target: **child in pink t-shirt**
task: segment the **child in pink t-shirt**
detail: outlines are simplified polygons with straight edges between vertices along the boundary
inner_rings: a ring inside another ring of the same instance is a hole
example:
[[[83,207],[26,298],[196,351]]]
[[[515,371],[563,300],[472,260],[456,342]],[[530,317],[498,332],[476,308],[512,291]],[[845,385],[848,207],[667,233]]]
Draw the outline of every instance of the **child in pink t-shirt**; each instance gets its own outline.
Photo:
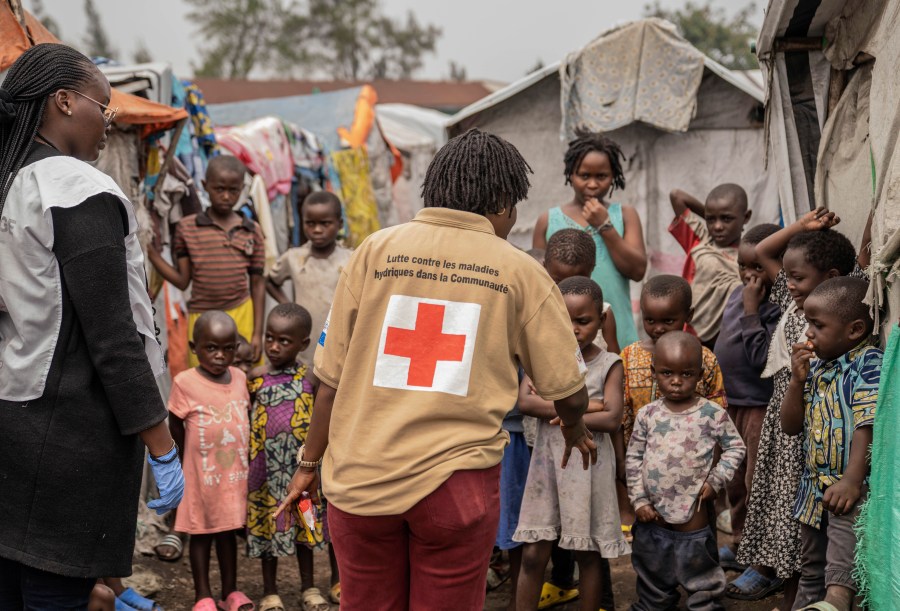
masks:
[[[217,611],[209,580],[210,553],[214,541],[221,571],[223,608],[235,611],[253,609],[251,600],[236,588],[237,550],[235,531],[246,524],[249,432],[249,398],[245,373],[232,365],[238,342],[237,326],[228,315],[220,311],[207,311],[196,321],[190,346],[200,365],[176,375],[168,404],[172,436],[182,448],[182,458],[185,477],[185,493],[176,515],[175,531],[190,533],[190,557],[195,589],[195,611]]]

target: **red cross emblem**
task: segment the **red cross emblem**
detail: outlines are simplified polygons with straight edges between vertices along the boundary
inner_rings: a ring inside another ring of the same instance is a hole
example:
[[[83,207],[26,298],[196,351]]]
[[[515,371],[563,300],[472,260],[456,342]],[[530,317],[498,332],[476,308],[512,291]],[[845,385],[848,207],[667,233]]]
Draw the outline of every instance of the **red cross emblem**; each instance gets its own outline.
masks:
[[[388,301],[384,317],[373,378],[373,386],[414,391],[439,392],[467,397],[481,311],[481,304],[399,295],[392,295]]]
[[[417,313],[415,328],[411,330],[388,326],[384,353],[410,359],[407,381],[408,386],[432,387],[438,361],[462,361],[466,336],[446,334],[442,331],[445,312],[445,306],[431,303],[419,303]]]

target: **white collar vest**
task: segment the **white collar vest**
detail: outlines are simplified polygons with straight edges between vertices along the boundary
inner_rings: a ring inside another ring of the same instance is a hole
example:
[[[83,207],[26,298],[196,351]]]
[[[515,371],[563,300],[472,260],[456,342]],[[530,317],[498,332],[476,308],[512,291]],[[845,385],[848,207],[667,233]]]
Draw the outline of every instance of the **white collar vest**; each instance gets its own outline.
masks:
[[[51,156],[30,164],[20,170],[13,181],[0,218],[0,353],[0,399],[8,401],[30,401],[42,396],[59,336],[62,319],[62,294],[60,270],[53,249],[54,231],[50,208],[73,208],[96,194],[107,193],[117,196],[127,212],[128,234],[125,239],[129,296],[136,328],[144,338],[145,349],[155,377],[166,371],[161,348],[155,336],[152,309],[147,289],[144,259],[137,237],[138,226],[133,206],[111,178],[88,164],[67,156]]]

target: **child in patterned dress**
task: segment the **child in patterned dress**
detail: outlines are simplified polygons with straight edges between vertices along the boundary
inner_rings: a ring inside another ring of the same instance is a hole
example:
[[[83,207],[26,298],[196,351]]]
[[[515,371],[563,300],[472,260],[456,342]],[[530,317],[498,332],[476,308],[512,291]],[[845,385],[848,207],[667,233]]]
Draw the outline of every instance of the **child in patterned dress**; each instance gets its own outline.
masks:
[[[615,457],[609,434],[619,428],[622,402],[622,367],[618,356],[597,347],[593,342],[603,323],[603,295],[599,285],[587,277],[571,277],[559,284],[586,367],[585,381],[591,401],[585,419],[597,446],[597,463],[586,470],[565,469],[561,464],[563,445],[559,435],[552,405],[530,391],[530,380],[526,377],[520,386],[519,407],[522,413],[540,418],[517,529],[511,539],[524,543],[517,593],[516,607],[538,609],[545,569],[554,543],[558,538],[560,548],[573,550],[579,567],[581,609],[597,610],[602,604],[604,585],[602,560],[630,553],[622,532],[615,492]]]
[[[828,279],[857,273],[856,250],[844,235],[832,229],[840,219],[822,207],[804,215],[794,223],[765,239],[755,247],[758,258],[773,285],[769,299],[780,307],[782,314],[770,343],[766,368],[762,375],[773,378],[774,391],[768,404],[761,428],[755,468],[747,508],[747,517],[736,560],[749,567],[728,585],[726,593],[729,597],[744,600],[758,600],[783,587],[785,591],[782,609],[792,608],[799,576],[801,547],[800,524],[792,514],[803,466],[801,442],[798,437],[785,434],[780,423],[781,404],[791,379],[790,346],[802,341],[808,325],[803,311],[806,299],[813,289]]]
[[[298,354],[310,343],[311,320],[309,313],[301,306],[290,303],[276,306],[269,315],[265,330],[264,343],[268,364],[254,368],[248,375],[248,386],[252,401],[250,436],[250,453],[247,544],[249,558],[261,558],[264,595],[263,606],[285,607],[278,596],[277,583],[277,565],[279,557],[298,555],[304,610],[327,611],[329,604],[320,591],[314,587],[313,570],[313,548],[329,540],[325,526],[325,506],[319,505],[315,531],[308,534],[296,522],[290,527],[284,514],[273,520],[271,514],[284,497],[293,472],[298,451],[305,441],[312,413],[314,394],[318,383],[308,366],[297,361]],[[338,585],[336,564],[331,553],[332,575],[332,592]]]
[[[638,411],[627,452],[626,467],[629,495],[638,520],[633,529],[632,561],[637,577],[637,600],[631,611],[652,611],[677,608],[680,586],[688,593],[687,610],[723,611],[721,600],[725,590],[725,576],[718,559],[712,501],[731,479],[745,455],[745,446],[735,426],[724,409],[697,393],[703,370],[702,347],[697,337],[682,331],[672,331],[657,339],[652,364],[660,398]],[[715,446],[721,448],[721,457],[715,462]]]

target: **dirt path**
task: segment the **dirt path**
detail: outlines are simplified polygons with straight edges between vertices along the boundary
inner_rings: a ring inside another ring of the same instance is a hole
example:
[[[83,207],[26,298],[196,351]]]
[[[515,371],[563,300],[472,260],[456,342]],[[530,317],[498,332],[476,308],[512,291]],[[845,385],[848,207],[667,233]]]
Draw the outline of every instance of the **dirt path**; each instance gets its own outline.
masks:
[[[144,568],[161,576],[164,587],[155,598],[167,611],[190,610],[193,603],[193,587],[187,553],[179,563],[165,563],[152,558],[142,558],[136,562],[136,568]],[[635,598],[634,577],[629,558],[625,557],[612,562],[613,583],[617,611],[627,610]],[[300,610],[299,575],[296,563],[292,557],[281,562],[279,569],[279,582],[282,586],[280,594],[289,611]],[[258,562],[249,560],[239,544],[239,588],[257,603],[262,596],[262,581]],[[778,597],[774,596],[762,601],[750,603],[726,599],[725,606],[729,611],[771,611],[778,603]],[[499,611],[505,609],[508,602],[508,584],[503,585],[488,595],[484,610]],[[327,557],[323,551],[316,554],[316,582],[326,595],[329,581]],[[555,608],[560,611],[578,611],[577,602]],[[218,583],[218,569],[214,559],[211,580],[214,585]],[[730,580],[735,574],[729,574]],[[338,606],[331,607],[336,611]]]

